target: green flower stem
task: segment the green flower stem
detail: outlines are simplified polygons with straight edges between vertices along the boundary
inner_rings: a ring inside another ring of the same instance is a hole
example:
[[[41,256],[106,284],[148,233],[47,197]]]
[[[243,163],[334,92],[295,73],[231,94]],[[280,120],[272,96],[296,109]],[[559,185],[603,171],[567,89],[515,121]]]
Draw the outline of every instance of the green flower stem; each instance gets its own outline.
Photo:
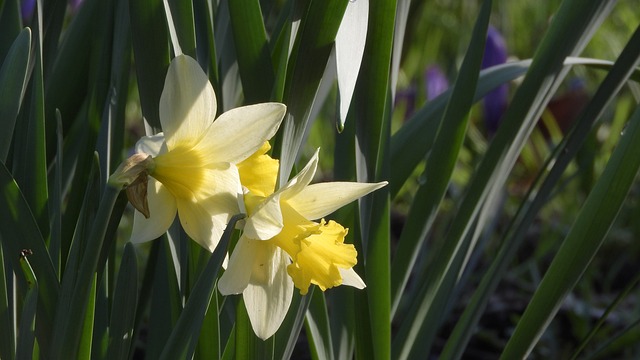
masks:
[[[56,318],[54,341],[53,358],[67,359],[76,358],[81,333],[84,321],[85,311],[103,243],[105,235],[114,206],[122,187],[117,185],[107,184],[104,190],[96,216],[88,239],[85,247],[74,288],[68,302],[61,301]]]

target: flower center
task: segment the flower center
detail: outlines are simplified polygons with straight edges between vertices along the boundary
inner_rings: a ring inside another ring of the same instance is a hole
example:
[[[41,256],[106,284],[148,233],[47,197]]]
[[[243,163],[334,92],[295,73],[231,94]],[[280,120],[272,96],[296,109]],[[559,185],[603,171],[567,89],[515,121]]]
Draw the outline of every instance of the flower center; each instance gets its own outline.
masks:
[[[176,198],[190,199],[194,198],[198,199],[205,181],[205,164],[203,160],[203,156],[197,151],[192,148],[182,147],[178,147],[169,151],[154,158],[155,168],[151,174],[156,179],[162,183],[172,194]]]

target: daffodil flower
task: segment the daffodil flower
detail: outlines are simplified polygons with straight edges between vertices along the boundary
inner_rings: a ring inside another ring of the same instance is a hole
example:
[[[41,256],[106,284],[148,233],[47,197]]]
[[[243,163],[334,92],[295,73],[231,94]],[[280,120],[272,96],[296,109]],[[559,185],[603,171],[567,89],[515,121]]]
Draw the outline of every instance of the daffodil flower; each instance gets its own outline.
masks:
[[[309,185],[316,171],[318,160],[317,152],[303,169],[283,187],[274,192],[279,162],[263,154],[269,149],[264,147],[261,151],[239,165],[240,178],[247,191],[244,198],[248,216],[241,236],[231,256],[228,268],[219,281],[219,291],[224,295],[242,293],[252,327],[258,338],[267,339],[275,333],[284,319],[291,302],[294,286],[298,288],[301,294],[306,294],[311,284],[317,285],[322,291],[340,285],[348,285],[361,289],[365,287],[365,283],[352,268],[357,262],[357,253],[353,245],[343,243],[348,230],[333,221],[326,221],[322,218],[343,206],[387,184],[383,182],[374,184],[347,182],[332,182]]]
[[[189,236],[211,252],[215,248],[223,231],[231,216],[240,212],[239,200],[242,190],[236,164],[246,159],[260,148],[263,143],[275,134],[286,111],[286,106],[278,103],[265,103],[237,108],[224,113],[215,119],[217,107],[215,93],[206,75],[195,60],[187,56],[179,55],[170,64],[160,100],[160,117],[163,133],[141,138],[136,145],[136,155],[123,167],[130,170],[123,184],[131,186],[130,198],[139,198],[131,204],[141,203],[147,206],[136,206],[131,240],[135,243],[154,239],[165,233],[178,214],[182,226]],[[120,169],[111,177],[116,180],[126,172]],[[143,188],[135,189],[141,183]]]

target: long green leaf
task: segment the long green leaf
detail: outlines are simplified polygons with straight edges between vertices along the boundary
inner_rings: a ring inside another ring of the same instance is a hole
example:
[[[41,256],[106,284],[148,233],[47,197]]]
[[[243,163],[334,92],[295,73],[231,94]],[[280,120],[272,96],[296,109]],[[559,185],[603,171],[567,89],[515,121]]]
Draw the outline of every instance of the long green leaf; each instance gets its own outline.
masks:
[[[561,66],[565,57],[580,51],[611,8],[612,2],[593,1],[589,2],[569,0],[563,3],[535,56],[528,73],[506,112],[502,124],[479,166],[447,235],[438,251],[436,262],[426,270],[418,295],[414,297],[409,311],[417,315],[404,322],[394,343],[394,354],[401,358],[415,354],[428,353],[435,332],[450,302],[459,274],[463,271],[470,252],[474,249],[477,236],[472,230],[487,218],[480,217],[483,208],[497,197],[523,145],[548,101],[566,73]]]
[[[236,309],[236,320],[234,324],[235,336],[235,358],[239,360],[262,360],[277,359],[278,357],[273,355],[274,351],[274,337],[277,338],[277,334],[264,341],[257,337],[254,332],[242,297],[238,302]]]
[[[29,249],[33,253],[29,257],[30,263],[39,278],[37,328],[40,347],[45,351],[48,349],[55,309],[58,297],[58,281],[55,269],[47,251],[44,241],[27,202],[20,189],[5,166],[0,165],[0,238],[3,242],[3,249],[5,259],[9,259],[12,269],[20,269],[19,255],[23,249]],[[18,271],[17,276],[19,282],[26,284],[26,278]]]
[[[216,90],[220,89],[217,62],[216,46],[214,32],[213,15],[214,11],[211,9],[216,6],[205,0],[196,0],[193,5],[194,9],[194,24],[196,33],[197,51],[197,59],[205,70],[209,75],[209,79],[213,86]]]
[[[305,315],[310,304],[312,294],[315,288],[312,286],[306,296],[300,296],[298,292],[294,291],[293,298],[288,313],[279,329],[274,336],[275,337],[273,355],[273,359],[286,359],[291,358],[299,336],[302,327],[304,323]],[[247,322],[248,329],[244,331],[252,331],[249,323]],[[236,337],[236,343],[240,340]]]
[[[588,136],[594,124],[633,72],[640,58],[640,28],[638,28],[598,90],[591,101],[582,112],[580,117],[576,121],[576,126],[557,148],[531,189],[507,232],[503,238],[502,246],[483,278],[474,295],[457,324],[446,345],[442,355],[447,358],[459,358],[471,336],[473,329],[489,299],[490,295],[496,288],[517,248],[521,243],[528,229],[533,222],[537,214],[545,203],[564,171],[575,156]],[[552,163],[553,167],[548,172],[547,169]]]
[[[272,65],[265,27],[263,21],[259,0],[251,1],[229,1],[229,11],[241,79],[246,103],[251,104],[270,100],[275,79],[274,70]]]
[[[92,357],[93,340],[93,336],[95,329],[96,299],[97,293],[97,275],[94,274],[89,293],[86,301],[86,305],[83,311],[81,311],[84,315],[82,319],[82,329],[77,353],[79,359],[87,359]]]
[[[49,244],[49,254],[53,261],[59,278],[61,274],[61,254],[62,232],[62,216],[63,206],[62,183],[63,161],[63,145],[62,122],[60,112],[56,111],[57,129],[57,139],[56,156],[52,166],[52,170],[50,174],[51,178],[49,181],[49,204],[50,224],[51,232]]]
[[[27,281],[28,290],[25,297],[19,325],[18,326],[19,331],[16,352],[16,359],[31,359],[34,353],[35,327],[35,322],[37,310],[38,286],[37,279],[29,263],[28,258],[32,253],[28,251],[24,251],[20,256],[20,261],[21,269]]]
[[[173,23],[168,23],[169,27],[174,29],[176,33],[183,54],[196,58],[196,39],[194,19],[194,11],[192,1],[172,0],[168,0],[168,2],[171,12]]]
[[[357,181],[362,182],[377,182],[389,179],[390,167],[389,147],[390,143],[390,71],[396,13],[396,0],[375,1],[369,4],[369,23],[365,51],[355,92],[355,112],[356,159]],[[356,355],[360,358],[386,359],[391,357],[391,347],[390,244],[390,197],[388,188],[382,188],[370,196],[360,200],[359,223],[361,232],[356,244],[360,257],[360,262],[366,264],[364,277],[367,287],[365,291],[356,293],[357,303],[364,305],[363,299],[366,295],[366,306],[358,306],[361,310],[356,313],[356,323],[360,323],[363,315],[369,317],[370,325],[370,334],[356,335]],[[361,332],[360,328],[356,326],[356,333]]]
[[[13,175],[23,191],[44,238],[48,241],[49,233],[47,174],[47,168],[45,134],[44,84],[42,62],[42,43],[43,39],[42,24],[42,2],[37,0],[33,43],[34,51],[34,68],[30,83],[27,89],[25,107],[21,121],[16,124],[13,153]]]
[[[179,287],[178,282],[172,261],[172,256],[169,247],[167,236],[164,236],[159,239],[153,240],[160,243],[156,258],[155,269],[153,277],[150,310],[155,316],[149,319],[148,351],[147,356],[154,359],[158,359],[172,332],[175,324],[182,310],[182,300]]]
[[[95,281],[94,277],[98,266],[100,254],[111,215],[113,209],[121,189],[108,185],[104,189],[96,215],[79,264],[75,283],[67,302],[61,301],[57,311],[52,354],[61,358],[76,358],[78,348],[82,334],[82,326],[85,312],[76,310],[86,308],[91,289]]]
[[[29,360],[33,358],[35,342],[35,326],[38,292],[37,286],[27,290],[24,301],[19,326],[18,324],[19,332],[17,342],[15,359],[20,360]]]
[[[97,21],[95,16],[100,16],[97,11],[103,1],[97,0],[86,0],[65,30],[65,35],[55,52],[55,58],[48,59],[45,83],[45,107],[47,119],[54,119],[56,110],[60,111],[63,121],[63,133],[67,134],[72,126],[73,122],[81,111],[83,103],[88,93],[88,85],[89,69],[91,57],[85,55],[91,53],[92,39]],[[54,121],[47,121],[47,148],[50,160],[55,150],[55,130],[56,125]],[[56,40],[48,39],[52,42],[59,42]],[[48,57],[53,54],[45,53]],[[58,3],[63,1],[54,1]],[[86,151],[87,147],[82,150]]]
[[[109,340],[107,358],[112,359],[122,359],[128,357],[130,347],[132,342],[135,316],[138,302],[138,284],[137,261],[134,247],[131,243],[127,243],[124,250],[121,263],[115,290],[113,294],[113,304],[111,310],[111,318],[109,330]]]
[[[339,25],[347,5],[346,1],[311,0],[307,2],[301,2],[295,6],[305,7],[304,15],[300,23],[294,46],[292,50],[288,66],[287,80],[284,93],[284,102],[289,108],[283,124],[281,147],[274,147],[274,155],[280,159],[279,180],[281,184],[286,183],[292,170],[307,127],[309,123],[310,110],[324,72]]]
[[[7,359],[14,359],[15,355],[15,349],[16,329],[14,325],[14,315],[12,309],[13,301],[9,302],[13,297],[14,288],[12,279],[13,277],[12,271],[6,271],[6,269],[10,269],[8,263],[5,263],[4,256],[2,236],[2,232],[0,230],[0,330],[5,336],[0,337],[0,357]],[[6,276],[11,273],[10,277]]]
[[[1,2],[0,3],[0,59],[5,58],[16,37],[17,37],[22,28],[20,16],[20,0],[6,0]]]
[[[201,325],[214,290],[217,276],[227,252],[228,244],[237,221],[244,217],[242,214],[233,216],[229,222],[223,234],[219,243],[195,285],[183,310],[174,327],[160,358],[163,359],[175,359],[190,358],[193,354],[200,333]]]
[[[419,251],[436,217],[439,206],[446,192],[465,137],[468,124],[468,114],[471,108],[483,56],[492,3],[490,0],[485,0],[475,25],[470,43],[447,105],[434,142],[432,150],[427,159],[427,163],[424,175],[425,181],[419,188],[413,200],[406,223],[400,238],[396,261],[406,262],[399,268],[412,268],[416,261]],[[399,266],[394,263],[392,275],[393,301],[393,313],[397,307],[400,299],[400,294],[404,289],[409,277],[409,273],[396,270]]]
[[[0,130],[0,161],[6,162],[12,139],[16,120],[25,91],[26,85],[27,66],[29,62],[31,42],[31,32],[29,28],[24,28],[16,38],[3,61],[0,71]]]
[[[130,10],[132,39],[141,105],[144,117],[153,128],[160,130],[159,109],[159,101],[169,63],[169,46],[167,26],[162,0],[129,0]]]
[[[334,354],[328,315],[327,312],[327,305],[325,301],[324,293],[319,291],[314,291],[309,308],[306,315],[306,326],[307,334],[312,352],[312,358],[318,360],[325,359],[330,360],[334,359]]]
[[[638,108],[629,121],[627,126],[602,175],[587,199],[569,233],[563,242],[518,324],[501,357],[505,359],[524,358],[529,354],[542,334],[557,312],[562,302],[578,281],[602,244],[617,215],[640,168],[640,108]]]

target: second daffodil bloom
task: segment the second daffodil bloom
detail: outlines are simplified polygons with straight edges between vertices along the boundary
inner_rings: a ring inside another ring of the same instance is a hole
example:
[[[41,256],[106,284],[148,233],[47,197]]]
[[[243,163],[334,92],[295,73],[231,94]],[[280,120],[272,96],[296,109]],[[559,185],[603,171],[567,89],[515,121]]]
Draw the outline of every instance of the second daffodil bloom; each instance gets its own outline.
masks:
[[[340,285],[348,285],[361,289],[366,285],[352,268],[357,262],[357,253],[353,245],[343,243],[348,230],[335,222],[321,219],[339,208],[387,184],[383,182],[374,184],[347,182],[332,182],[309,185],[317,169],[318,157],[317,151],[305,168],[280,189],[274,192],[279,162],[264,154],[268,149],[267,143],[262,150],[238,165],[242,183],[246,190],[244,199],[248,217],[241,236],[231,256],[228,267],[218,283],[219,291],[224,295],[242,293],[252,327],[257,336],[263,339],[269,338],[277,331],[287,312],[291,302],[294,285],[304,296],[312,283],[323,290]]]
[[[236,164],[248,158],[276,133],[286,111],[286,106],[278,103],[265,103],[237,108],[224,113],[215,119],[217,108],[215,93],[206,75],[195,60],[185,55],[179,55],[173,59],[169,67],[160,101],[160,117],[163,133],[141,138],[136,145],[136,153],[117,170],[110,181],[121,178],[128,168],[133,174],[120,183],[129,185],[128,194],[132,203],[139,211],[135,212],[131,242],[140,242],[154,239],[165,233],[178,214],[182,226],[189,236],[211,252],[215,248],[223,231],[231,216],[240,212],[239,199],[242,190]]]

